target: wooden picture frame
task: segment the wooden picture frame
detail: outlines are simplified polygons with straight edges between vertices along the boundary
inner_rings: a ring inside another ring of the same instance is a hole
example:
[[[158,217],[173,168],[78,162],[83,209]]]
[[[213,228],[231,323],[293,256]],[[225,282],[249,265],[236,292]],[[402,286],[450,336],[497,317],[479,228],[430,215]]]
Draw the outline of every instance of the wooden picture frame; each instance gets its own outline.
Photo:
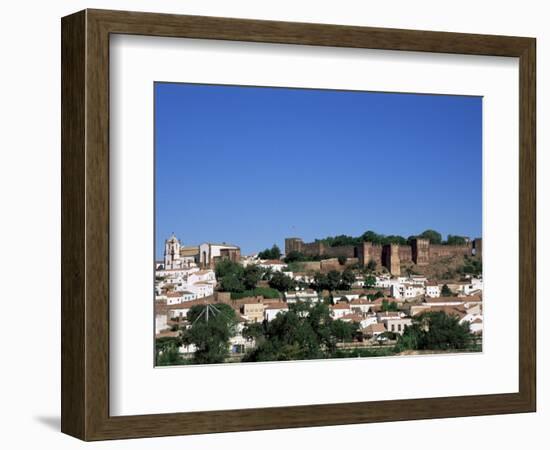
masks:
[[[526,412],[536,411],[536,266],[535,55],[536,41],[532,38],[281,22],[99,10],[86,10],[62,18],[62,387],[62,432],[86,440],[114,439],[315,426]],[[520,99],[519,180],[519,300],[519,393],[365,402],[132,416],[109,416],[109,35],[118,33],[140,35],[375,49],[515,57],[519,58]]]

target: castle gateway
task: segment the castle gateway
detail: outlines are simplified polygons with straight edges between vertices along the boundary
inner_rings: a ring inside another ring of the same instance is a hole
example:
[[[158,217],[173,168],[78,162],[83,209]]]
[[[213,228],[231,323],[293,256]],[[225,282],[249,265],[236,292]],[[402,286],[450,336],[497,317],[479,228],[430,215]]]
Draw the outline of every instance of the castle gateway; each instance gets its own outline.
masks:
[[[481,257],[482,239],[478,238],[463,245],[439,245],[431,244],[428,238],[413,238],[410,245],[389,244],[383,245],[368,242],[364,242],[356,246],[351,245],[331,247],[320,241],[305,243],[300,237],[285,238],[285,253],[298,252],[308,256],[324,256],[331,258],[342,256],[350,258],[358,258],[359,264],[366,266],[371,260],[385,267],[392,275],[400,276],[400,263],[413,263],[420,266],[428,265],[438,259],[447,256],[469,256],[477,254]]]

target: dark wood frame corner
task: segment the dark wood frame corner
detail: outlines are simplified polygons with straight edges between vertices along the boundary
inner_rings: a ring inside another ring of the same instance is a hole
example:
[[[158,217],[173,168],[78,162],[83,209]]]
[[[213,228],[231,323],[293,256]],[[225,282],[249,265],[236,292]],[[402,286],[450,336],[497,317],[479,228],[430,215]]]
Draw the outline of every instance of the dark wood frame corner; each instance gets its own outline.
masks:
[[[87,440],[111,439],[269,429],[525,412],[536,410],[536,225],[535,74],[536,40],[531,38],[343,26],[98,10],[86,10],[62,18],[62,347],[62,432]],[[519,392],[502,394],[283,407],[255,409],[114,417],[109,415],[109,104],[109,36],[116,33],[127,34],[360,48],[518,57],[520,69],[520,132],[519,149],[520,167],[519,238],[520,242]]]

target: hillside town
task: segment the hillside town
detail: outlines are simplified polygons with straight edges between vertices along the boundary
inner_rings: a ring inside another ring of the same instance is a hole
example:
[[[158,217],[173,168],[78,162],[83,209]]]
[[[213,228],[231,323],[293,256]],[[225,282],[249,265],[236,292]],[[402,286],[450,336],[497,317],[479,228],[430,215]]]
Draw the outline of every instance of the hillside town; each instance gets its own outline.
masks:
[[[255,254],[243,256],[238,245],[206,242],[196,246],[184,246],[174,234],[165,241],[163,260],[155,262],[155,333],[157,365],[171,365],[399,355],[445,352],[480,351],[483,329],[483,284],[481,264],[481,240],[449,236],[445,243],[432,229],[408,239],[369,234],[360,239],[339,242],[329,239],[305,245],[300,238],[286,238],[284,254],[277,245]]]

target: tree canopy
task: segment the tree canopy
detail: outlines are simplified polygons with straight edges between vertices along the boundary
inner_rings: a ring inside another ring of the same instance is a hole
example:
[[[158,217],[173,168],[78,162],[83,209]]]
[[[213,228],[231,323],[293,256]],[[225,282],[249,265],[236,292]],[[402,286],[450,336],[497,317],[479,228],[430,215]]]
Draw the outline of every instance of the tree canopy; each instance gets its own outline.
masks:
[[[277,290],[281,292],[286,292],[291,290],[296,287],[296,283],[293,279],[281,272],[274,272],[269,282],[270,287]]]
[[[330,358],[336,350],[336,343],[351,340],[358,329],[358,324],[348,323],[332,319],[328,306],[322,303],[316,304],[298,302],[291,305],[288,312],[278,314],[271,322],[265,322],[260,326],[256,325],[247,327],[245,333],[249,336],[253,336],[256,340],[256,347],[246,354],[243,361],[249,362],[256,361],[274,361]]]
[[[276,260],[280,258],[281,256],[281,251],[279,247],[275,244],[270,248],[272,249],[266,249],[258,253],[258,258],[263,259],[272,260]]]
[[[256,265],[249,265],[245,268],[241,264],[227,260],[223,260],[218,262],[215,269],[216,275],[220,284],[220,289],[225,292],[238,293],[255,289],[258,283],[263,277],[265,273],[265,270]]]
[[[184,364],[179,352],[179,348],[182,342],[180,337],[163,337],[155,339],[156,361],[156,366],[164,366]]]
[[[383,302],[382,303],[381,308],[383,312],[394,311],[398,311],[399,309],[397,304],[395,301],[391,301],[391,302],[385,299],[381,301]]]
[[[315,240],[331,247],[350,246],[357,246],[365,242],[371,242],[377,245],[395,244],[404,245],[410,244],[413,239],[418,238],[422,238],[429,239],[431,244],[463,245],[466,244],[466,238],[456,235],[448,235],[447,241],[444,241],[441,234],[437,230],[428,229],[417,235],[412,235],[407,238],[400,235],[386,235],[377,233],[371,230],[365,232],[359,236],[355,237],[347,235],[327,236],[327,237]]]
[[[187,345],[193,344],[197,347],[193,357],[193,363],[200,364],[221,363],[225,361],[229,353],[229,340],[235,334],[237,321],[235,311],[228,305],[222,303],[211,305],[193,305],[187,314],[187,319],[191,324],[187,329],[182,332],[182,342]]]
[[[458,271],[463,274],[476,275],[481,275],[483,270],[482,265],[482,260],[469,257],[465,257],[464,265]]]
[[[287,263],[302,262],[315,261],[319,261],[323,259],[328,259],[328,256],[316,255],[306,255],[300,252],[296,251],[291,251],[285,256],[284,261]]]
[[[447,237],[447,239],[446,243],[449,245],[465,245],[466,243],[466,238],[461,236],[455,235],[450,235],[450,233]]]
[[[446,297],[454,296],[451,290],[447,284],[444,284],[442,287],[441,292],[441,296]]]
[[[405,329],[404,333],[399,339],[397,346],[400,351],[409,349],[416,350],[441,350],[466,349],[472,346],[473,342],[473,337],[470,331],[470,327],[469,322],[459,323],[459,318],[452,315],[448,315],[443,312],[427,312],[417,317],[413,318],[413,324]]]
[[[441,244],[442,242],[442,235],[438,232],[434,230],[425,230],[425,231],[421,233],[418,237],[426,239],[429,239],[430,243],[433,244]]]

